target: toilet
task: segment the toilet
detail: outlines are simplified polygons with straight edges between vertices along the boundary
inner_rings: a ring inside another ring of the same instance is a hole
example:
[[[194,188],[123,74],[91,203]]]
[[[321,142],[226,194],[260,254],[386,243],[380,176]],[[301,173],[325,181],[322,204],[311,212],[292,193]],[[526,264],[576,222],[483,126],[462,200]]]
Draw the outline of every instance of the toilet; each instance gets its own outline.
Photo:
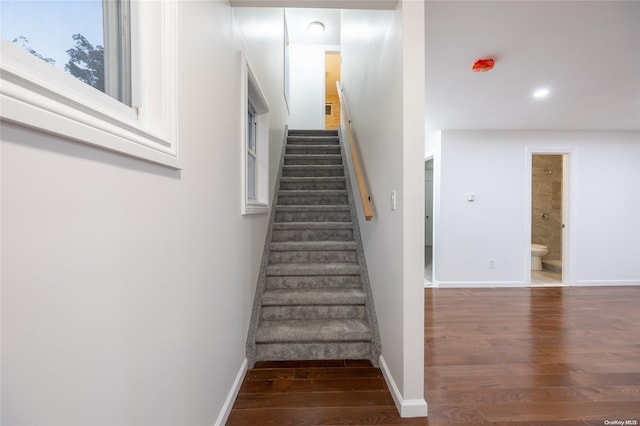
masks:
[[[539,244],[535,244],[531,243],[531,270],[542,270],[542,257],[548,253],[548,247],[544,245]]]

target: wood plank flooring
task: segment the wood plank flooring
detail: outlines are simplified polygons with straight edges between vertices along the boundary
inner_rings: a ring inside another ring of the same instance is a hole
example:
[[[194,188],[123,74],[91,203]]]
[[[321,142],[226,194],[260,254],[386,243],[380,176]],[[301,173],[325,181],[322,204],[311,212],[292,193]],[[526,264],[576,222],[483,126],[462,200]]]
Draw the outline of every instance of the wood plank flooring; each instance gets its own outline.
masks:
[[[640,287],[548,287],[524,289],[425,289],[425,397],[429,406],[429,419],[400,419],[380,371],[364,361],[264,362],[248,372],[228,420],[227,425],[333,425],[337,424],[542,426],[613,425],[640,426]]]

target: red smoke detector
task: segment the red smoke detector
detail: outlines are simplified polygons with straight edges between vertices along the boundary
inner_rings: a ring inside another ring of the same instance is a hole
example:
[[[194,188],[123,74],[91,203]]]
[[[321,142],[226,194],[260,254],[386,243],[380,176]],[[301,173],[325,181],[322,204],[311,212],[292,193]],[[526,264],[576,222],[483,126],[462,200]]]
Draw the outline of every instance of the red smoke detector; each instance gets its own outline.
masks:
[[[480,59],[475,62],[472,67],[472,71],[475,72],[486,72],[492,69],[493,69],[494,65],[495,65],[495,61],[492,57],[487,59]]]

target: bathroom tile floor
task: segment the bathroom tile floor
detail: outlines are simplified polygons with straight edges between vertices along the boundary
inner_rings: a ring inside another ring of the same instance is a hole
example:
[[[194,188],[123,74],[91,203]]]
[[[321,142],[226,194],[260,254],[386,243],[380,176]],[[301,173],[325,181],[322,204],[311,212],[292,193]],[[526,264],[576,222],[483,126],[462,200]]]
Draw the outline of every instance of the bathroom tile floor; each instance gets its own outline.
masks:
[[[562,274],[559,272],[554,272],[546,270],[540,271],[531,271],[531,285],[547,285],[551,284],[562,285]]]

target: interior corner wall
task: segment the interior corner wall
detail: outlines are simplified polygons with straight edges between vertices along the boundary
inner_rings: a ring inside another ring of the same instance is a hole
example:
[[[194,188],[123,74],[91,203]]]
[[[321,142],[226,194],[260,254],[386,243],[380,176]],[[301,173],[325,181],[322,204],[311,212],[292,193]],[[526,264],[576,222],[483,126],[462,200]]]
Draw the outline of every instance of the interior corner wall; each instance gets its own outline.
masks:
[[[569,152],[569,182],[568,243],[569,253],[566,283],[570,285],[640,285],[640,222],[638,213],[640,206],[640,132],[516,131],[442,131],[438,212],[433,213],[437,220],[437,271],[436,284],[442,287],[465,286],[491,287],[528,285],[527,258],[530,254],[530,163],[532,152]],[[489,259],[495,259],[495,269],[489,269]],[[475,202],[467,201],[469,193],[475,195]]]
[[[389,373],[399,392],[401,414],[407,416],[426,415],[423,391],[424,346],[423,327],[423,280],[424,208],[423,165],[424,142],[423,117],[424,94],[414,87],[416,99],[408,95],[413,76],[405,71],[408,63],[420,68],[420,52],[415,52],[414,63],[407,57],[411,50],[403,42],[404,12],[400,6],[396,11],[342,10],[341,18],[342,83],[353,129],[360,148],[360,153],[372,200],[374,220],[365,222],[359,205],[359,220],[382,341],[382,355]],[[410,124],[411,114],[402,114],[410,106],[414,106],[423,118]],[[397,209],[392,211],[390,200],[392,191],[396,191]],[[404,411],[406,401],[412,401],[420,409]],[[415,241],[407,235],[410,229],[417,236]],[[416,182],[409,182],[409,176],[417,176]],[[424,72],[418,77],[424,82]],[[408,211],[417,205],[417,211]]]
[[[232,32],[232,8],[224,1],[179,2],[178,54],[179,148],[183,169],[178,171],[3,122],[1,130],[2,346],[2,424],[17,425],[209,425],[218,420],[245,357],[245,341],[268,219],[266,215],[240,216],[240,164],[242,160],[239,41]],[[267,61],[281,53],[284,39],[276,35],[258,49],[250,47],[255,39],[245,40],[262,86],[268,88],[282,83],[282,61]],[[272,152],[279,151],[287,115],[281,90],[277,96],[268,89],[267,97],[271,108]],[[282,9],[278,17],[264,14],[264,21],[282,28]]]
[[[269,8],[259,7],[255,8],[243,7],[233,8],[234,22],[234,31],[253,66],[270,107],[269,115],[270,119],[269,145],[270,169],[270,195],[275,187],[284,138],[284,125],[289,123],[290,118],[286,106],[284,98],[284,8]],[[255,31],[260,28],[264,31]]]

